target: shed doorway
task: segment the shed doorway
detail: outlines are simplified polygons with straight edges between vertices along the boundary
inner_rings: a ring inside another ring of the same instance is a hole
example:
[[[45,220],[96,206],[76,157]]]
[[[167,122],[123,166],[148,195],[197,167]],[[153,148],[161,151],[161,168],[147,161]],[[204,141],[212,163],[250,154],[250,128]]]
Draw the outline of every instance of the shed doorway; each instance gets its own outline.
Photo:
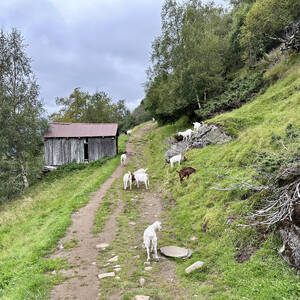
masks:
[[[89,158],[88,143],[88,138],[85,138],[84,141],[84,160],[85,162],[89,162]]]

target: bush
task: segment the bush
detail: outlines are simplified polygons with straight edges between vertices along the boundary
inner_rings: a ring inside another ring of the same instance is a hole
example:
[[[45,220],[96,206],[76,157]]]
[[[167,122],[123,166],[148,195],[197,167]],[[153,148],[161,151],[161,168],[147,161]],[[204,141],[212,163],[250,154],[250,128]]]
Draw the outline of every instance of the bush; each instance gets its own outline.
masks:
[[[263,71],[259,71],[252,74],[242,79],[239,77],[227,84],[227,89],[225,86],[225,92],[218,96],[214,98],[204,105],[201,110],[196,110],[195,113],[203,120],[212,117],[214,114],[223,112],[238,108],[247,102],[253,99],[253,97],[256,93],[260,92],[263,86]]]

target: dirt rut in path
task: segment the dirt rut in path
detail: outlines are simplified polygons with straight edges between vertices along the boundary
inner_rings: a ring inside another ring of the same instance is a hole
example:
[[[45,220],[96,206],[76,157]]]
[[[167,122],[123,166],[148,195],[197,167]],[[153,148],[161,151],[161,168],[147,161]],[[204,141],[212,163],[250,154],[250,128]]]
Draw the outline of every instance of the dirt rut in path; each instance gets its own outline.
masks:
[[[87,205],[72,215],[72,224],[69,228],[65,237],[61,239],[58,245],[58,250],[50,258],[65,258],[73,268],[59,272],[68,278],[62,284],[55,286],[51,293],[51,299],[70,299],[91,300],[98,299],[99,289],[99,281],[97,276],[99,272],[97,265],[97,256],[99,252],[96,248],[96,244],[105,243],[111,244],[115,236],[116,226],[116,222],[115,218],[119,215],[123,207],[123,203],[118,199],[117,207],[111,216],[105,223],[104,229],[100,234],[96,236],[92,233],[94,226],[94,217],[102,200],[102,197],[106,194],[112,183],[122,175],[123,168],[119,165],[110,178],[101,185],[100,189],[96,192],[91,194],[91,199]],[[68,249],[62,249],[61,245],[72,242],[78,243],[74,248]],[[130,157],[130,145],[126,150]],[[129,139],[129,146],[131,140],[134,136]]]

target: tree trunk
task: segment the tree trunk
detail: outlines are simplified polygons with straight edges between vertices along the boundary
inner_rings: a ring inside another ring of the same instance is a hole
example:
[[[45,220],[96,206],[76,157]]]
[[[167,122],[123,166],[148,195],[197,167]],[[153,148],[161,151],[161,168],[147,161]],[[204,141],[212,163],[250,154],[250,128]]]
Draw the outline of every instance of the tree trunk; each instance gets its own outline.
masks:
[[[199,111],[201,108],[201,106],[198,95],[196,92],[196,97],[198,105]]]
[[[23,181],[25,189],[29,187],[29,185],[26,172],[25,168],[23,163],[21,162],[20,164],[21,168]]]

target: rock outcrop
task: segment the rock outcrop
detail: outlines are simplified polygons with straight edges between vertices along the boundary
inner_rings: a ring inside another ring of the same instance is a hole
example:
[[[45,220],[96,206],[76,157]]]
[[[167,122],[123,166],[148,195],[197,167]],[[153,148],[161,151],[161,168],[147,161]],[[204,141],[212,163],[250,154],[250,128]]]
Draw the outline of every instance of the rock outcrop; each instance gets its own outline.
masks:
[[[165,158],[168,163],[169,159],[173,156],[184,152],[190,149],[197,148],[202,148],[209,145],[214,144],[223,144],[232,140],[232,137],[223,132],[219,127],[214,124],[205,124],[200,127],[198,131],[193,131],[192,138],[188,141],[181,141],[177,142],[175,138],[171,138],[166,141],[171,147],[166,151]]]

